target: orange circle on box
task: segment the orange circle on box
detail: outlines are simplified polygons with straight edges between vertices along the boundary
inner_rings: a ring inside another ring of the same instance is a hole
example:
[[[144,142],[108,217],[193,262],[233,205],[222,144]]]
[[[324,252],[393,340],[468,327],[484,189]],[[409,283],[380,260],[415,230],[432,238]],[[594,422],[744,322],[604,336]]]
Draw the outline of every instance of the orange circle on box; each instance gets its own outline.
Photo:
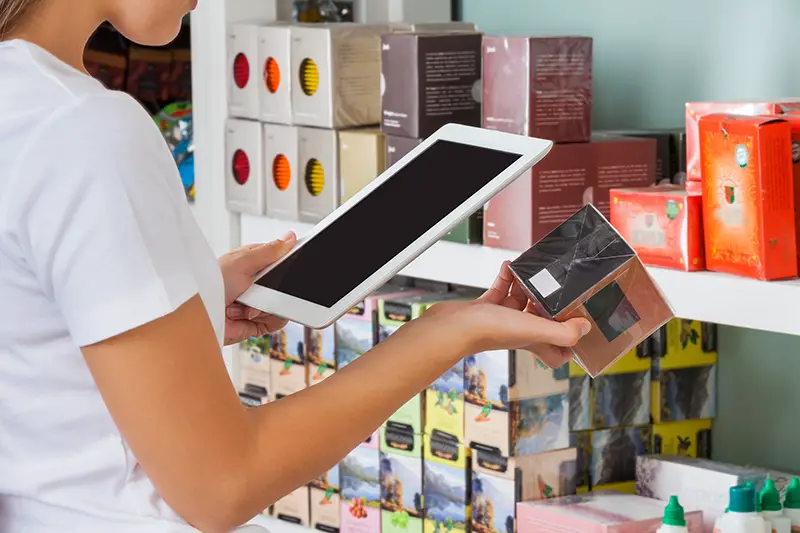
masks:
[[[291,168],[288,159],[283,154],[279,154],[274,158],[272,168],[273,176],[273,180],[277,188],[281,191],[287,190],[291,181]]]
[[[323,191],[325,183],[325,175],[323,165],[316,159],[311,158],[307,163],[305,171],[305,182],[308,192],[313,196],[319,196]]]
[[[279,90],[281,79],[281,75],[280,68],[277,62],[273,57],[269,57],[265,63],[264,72],[264,76],[265,84],[270,93],[274,94]]]
[[[234,82],[239,89],[242,89],[246,87],[249,81],[250,73],[250,68],[249,61],[246,55],[242,53],[238,53],[234,60],[233,69]]]

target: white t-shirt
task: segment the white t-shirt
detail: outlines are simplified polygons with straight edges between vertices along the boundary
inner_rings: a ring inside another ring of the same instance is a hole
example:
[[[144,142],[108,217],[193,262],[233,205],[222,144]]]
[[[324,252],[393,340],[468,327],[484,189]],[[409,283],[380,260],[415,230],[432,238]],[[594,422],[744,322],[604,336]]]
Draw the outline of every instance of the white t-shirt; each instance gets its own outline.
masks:
[[[221,343],[224,325],[224,287],[218,263],[189,210],[176,166],[158,129],[145,110],[128,95],[104,89],[96,80],[66,65],[37,46],[19,40],[0,43],[0,329],[0,533],[180,533],[196,531],[179,518],[158,495],[115,426],[78,349],[165,316],[199,292]],[[126,386],[146,388],[145,384],[130,383]]]

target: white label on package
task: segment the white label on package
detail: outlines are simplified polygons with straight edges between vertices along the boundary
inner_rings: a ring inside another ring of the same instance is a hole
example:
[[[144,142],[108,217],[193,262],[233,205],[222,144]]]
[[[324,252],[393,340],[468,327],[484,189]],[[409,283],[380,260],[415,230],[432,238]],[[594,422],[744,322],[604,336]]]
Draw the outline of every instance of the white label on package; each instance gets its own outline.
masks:
[[[539,293],[540,293],[543,298],[547,297],[561,289],[561,287],[557,280],[551,275],[547,269],[543,269],[528,280]]]

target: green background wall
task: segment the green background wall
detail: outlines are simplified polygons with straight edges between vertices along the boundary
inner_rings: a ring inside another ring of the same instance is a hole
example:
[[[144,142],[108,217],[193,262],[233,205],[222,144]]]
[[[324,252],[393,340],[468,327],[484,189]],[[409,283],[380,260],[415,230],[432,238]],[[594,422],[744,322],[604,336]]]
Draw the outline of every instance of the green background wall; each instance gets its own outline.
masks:
[[[596,128],[673,127],[683,125],[683,106],[686,101],[714,99],[776,98],[800,94],[800,3],[796,0],[665,0],[461,0],[461,19],[474,22],[488,35],[540,35],[569,34],[586,35],[594,37],[594,122]],[[800,338],[732,328],[720,328],[719,405],[714,434],[714,455],[718,460],[756,464],[800,473]]]

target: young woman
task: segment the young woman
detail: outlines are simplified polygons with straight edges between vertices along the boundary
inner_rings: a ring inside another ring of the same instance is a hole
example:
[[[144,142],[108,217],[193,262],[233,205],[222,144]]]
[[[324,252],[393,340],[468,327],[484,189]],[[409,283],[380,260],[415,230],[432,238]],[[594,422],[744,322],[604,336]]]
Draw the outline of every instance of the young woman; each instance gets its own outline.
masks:
[[[493,287],[475,302],[440,304],[330,379],[286,399],[256,409],[244,409],[232,387],[221,358],[221,346],[280,329],[285,322],[234,303],[260,271],[294,247],[294,234],[272,243],[237,250],[217,260],[205,242],[187,206],[174,162],[152,120],[132,98],[106,89],[85,73],[81,57],[89,36],[106,19],[131,40],[144,45],[161,45],[173,39],[195,0],[0,0],[0,530],[4,533],[106,533],[229,532],[340,460],[403,404],[465,355],[493,349],[529,348],[553,367],[567,360],[563,348],[574,344],[591,326],[582,319],[559,325],[526,313],[527,301],[503,265]],[[341,399],[348,398],[348,418],[342,418]]]

